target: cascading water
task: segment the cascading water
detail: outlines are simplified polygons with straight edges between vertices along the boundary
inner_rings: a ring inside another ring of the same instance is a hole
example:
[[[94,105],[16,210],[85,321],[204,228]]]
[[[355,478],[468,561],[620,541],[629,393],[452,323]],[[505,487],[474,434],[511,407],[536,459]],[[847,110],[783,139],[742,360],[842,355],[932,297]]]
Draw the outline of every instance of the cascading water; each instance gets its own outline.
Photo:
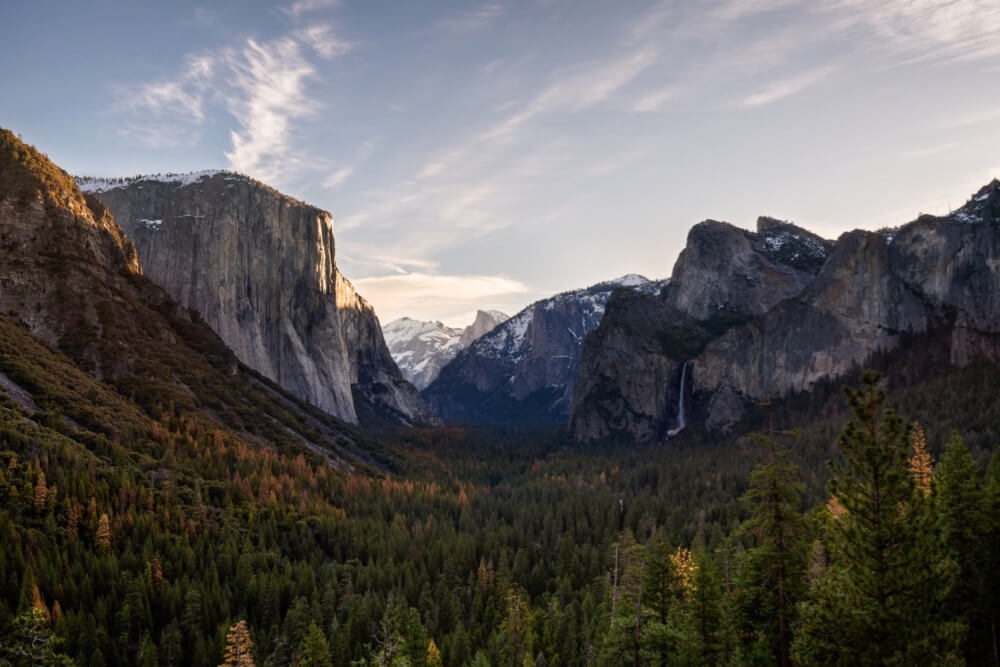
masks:
[[[686,361],[682,366],[682,371],[680,380],[677,410],[676,427],[667,431],[668,438],[676,435],[686,427],[686,416],[684,406],[685,398],[686,374],[690,361]]]

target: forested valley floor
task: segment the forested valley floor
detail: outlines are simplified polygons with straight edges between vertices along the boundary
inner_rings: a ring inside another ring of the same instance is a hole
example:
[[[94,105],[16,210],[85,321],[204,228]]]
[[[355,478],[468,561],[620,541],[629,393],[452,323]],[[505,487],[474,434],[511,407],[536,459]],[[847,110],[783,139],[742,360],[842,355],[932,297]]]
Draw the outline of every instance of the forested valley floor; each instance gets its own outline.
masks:
[[[295,445],[252,446],[183,405],[126,397],[77,370],[65,357],[9,327],[3,330],[0,372],[33,395],[33,402],[0,394],[0,664],[161,665],[501,665],[998,664],[997,617],[1000,612],[1000,459],[997,455],[1000,377],[995,364],[978,363],[904,383],[884,359],[885,379],[866,372],[847,379],[846,399],[838,383],[761,408],[743,434],[709,435],[693,429],[657,447],[577,447],[552,430],[438,428],[368,436],[378,464],[347,469]]]

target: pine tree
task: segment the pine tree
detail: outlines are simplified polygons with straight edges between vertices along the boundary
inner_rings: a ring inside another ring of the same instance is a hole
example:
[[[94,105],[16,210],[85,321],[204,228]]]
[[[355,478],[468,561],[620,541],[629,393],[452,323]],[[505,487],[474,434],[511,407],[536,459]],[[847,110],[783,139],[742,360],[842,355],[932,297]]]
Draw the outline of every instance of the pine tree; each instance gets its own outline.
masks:
[[[864,371],[860,388],[844,388],[853,417],[837,441],[843,460],[832,464],[831,490],[846,511],[841,516],[827,521],[825,539],[831,563],[813,584],[809,602],[802,607],[803,625],[793,644],[793,652],[803,664],[938,664],[955,658],[955,627],[936,616],[938,603],[951,585],[937,557],[925,496],[917,492],[908,464],[910,441],[904,419],[884,406],[886,394],[880,387],[878,373]]]
[[[960,435],[954,433],[941,459],[935,478],[935,507],[941,535],[948,556],[958,567],[955,585],[945,603],[947,612],[968,627],[965,655],[968,664],[984,664],[992,653],[991,630],[986,623],[987,614],[985,597],[986,583],[983,577],[989,566],[985,537],[989,531],[987,519],[983,514],[984,498],[979,482],[980,472]]]
[[[425,663],[427,667],[443,667],[443,665],[441,653],[433,639],[430,639],[427,645]]]
[[[311,623],[308,628],[299,651],[297,664],[303,667],[328,667],[332,665],[332,659],[329,644],[323,632],[315,623]]]
[[[990,646],[989,655],[989,664],[1000,665],[1000,450],[996,450],[987,469],[983,495],[983,514],[987,522],[986,526],[987,532],[985,536],[987,565],[982,574],[985,583],[984,594],[986,601],[986,610],[983,621],[990,629],[987,642]]]
[[[516,585],[512,585],[505,594],[506,610],[505,616],[501,624],[501,634],[503,638],[503,651],[506,663],[516,667],[521,665],[526,656],[530,656],[533,652],[534,640],[534,633],[532,628],[531,607],[530,602],[527,597]]]
[[[691,571],[691,584],[689,602],[696,646],[696,654],[700,657],[699,664],[716,665],[722,662],[722,641],[725,620],[723,616],[724,612],[724,595],[722,582],[717,563],[708,552],[701,550],[695,558],[694,565]]]
[[[46,481],[46,477],[43,471],[39,470],[38,475],[34,489],[34,505],[36,512],[40,514],[44,511],[49,493]]]
[[[112,541],[112,537],[110,523],[107,513],[101,513],[99,521],[96,536],[96,544],[104,551],[110,550]]]
[[[645,616],[641,634],[642,656],[650,663],[663,665],[680,663],[681,658],[693,643],[694,632],[691,626],[690,610],[687,604],[691,591],[688,585],[690,570],[686,556],[678,556],[690,552],[673,549],[663,535],[659,533],[649,545],[645,571],[644,596]],[[678,571],[678,563],[686,569],[683,573]]]
[[[625,530],[619,542],[613,546],[614,557],[610,574],[610,612],[609,627],[604,637],[602,657],[606,664],[632,664],[637,661],[642,647],[640,640],[642,631],[642,601],[644,590],[646,555],[644,547],[636,542],[630,530]]]
[[[931,484],[933,473],[933,462],[927,448],[926,440],[924,431],[920,424],[914,423],[911,432],[911,439],[913,454],[909,461],[909,469],[918,490],[926,496],[931,492]]]
[[[9,629],[0,640],[0,665],[23,665],[51,667],[73,665],[73,661],[68,657],[58,652],[61,641],[50,632],[46,615],[38,608],[31,608],[15,617]]]
[[[741,635],[751,640],[745,648],[754,659],[769,664],[790,665],[791,630],[795,620],[795,609],[804,592],[806,566],[809,542],[804,520],[800,512],[802,489],[797,466],[790,463],[787,449],[778,449],[772,437],[756,435],[755,440],[766,451],[766,461],[751,472],[750,488],[743,498],[751,513],[739,532],[753,540],[742,564],[740,579]]]
[[[254,667],[252,653],[253,643],[245,620],[241,619],[229,629],[226,639],[226,644],[222,666],[243,667]]]

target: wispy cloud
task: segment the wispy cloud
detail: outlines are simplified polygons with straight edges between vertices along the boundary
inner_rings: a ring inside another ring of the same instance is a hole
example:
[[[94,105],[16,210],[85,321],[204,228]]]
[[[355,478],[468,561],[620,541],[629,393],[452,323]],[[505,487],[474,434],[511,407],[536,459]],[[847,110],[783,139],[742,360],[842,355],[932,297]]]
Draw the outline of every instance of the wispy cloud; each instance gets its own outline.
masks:
[[[343,167],[336,170],[323,180],[321,187],[325,189],[334,189],[340,186],[353,174],[354,170],[352,167]]]
[[[994,0],[902,0],[894,2],[879,0],[837,0],[823,5],[827,10],[841,13],[857,25],[866,26],[875,32],[883,48],[889,49],[902,58],[904,63],[933,60],[938,64],[957,61],[978,60],[1000,56],[1000,5]]]
[[[959,147],[959,144],[955,142],[949,142],[906,151],[900,154],[900,157],[907,159],[918,159],[937,155],[951,151]]]
[[[669,103],[677,97],[679,90],[677,86],[669,86],[659,90],[645,94],[631,107],[634,112],[645,113],[662,111]]]
[[[712,9],[712,15],[719,20],[732,22],[743,20],[751,16],[788,8],[797,4],[802,0],[726,0]]]
[[[443,19],[439,23],[440,28],[448,32],[463,34],[477,31],[488,27],[503,14],[503,7],[498,4],[488,4],[473,9],[469,9]]]
[[[133,87],[120,86],[117,90],[117,111],[129,115],[119,123],[118,133],[127,139],[154,148],[197,144],[199,127],[204,126],[210,109],[224,109],[236,123],[230,131],[231,148],[224,154],[231,168],[272,183],[306,159],[301,150],[295,150],[294,123],[315,114],[322,106],[308,93],[308,83],[317,76],[316,58],[329,59],[350,51],[351,44],[337,35],[329,25],[320,23],[293,31],[284,37],[270,41],[246,40],[241,47],[225,48],[188,57],[182,70],[176,76]],[[342,169],[327,178],[328,187],[339,185],[352,173]],[[321,4],[313,2],[310,6],[317,9]]]
[[[335,34],[331,26],[323,24],[316,24],[295,33],[299,40],[306,44],[324,59],[330,59],[348,52],[352,49],[352,44]]]
[[[226,153],[230,166],[239,171],[253,175],[265,181],[273,181],[287,168],[290,157],[291,122],[296,119],[312,115],[319,106],[306,94],[305,83],[316,71],[310,62],[303,57],[299,43],[289,37],[269,43],[259,43],[251,39],[243,49],[230,55],[228,62],[233,75],[233,93],[227,97],[226,103],[239,128],[231,131],[232,149]]]
[[[340,0],[298,0],[290,5],[281,9],[284,13],[294,18],[298,18],[305,14],[325,9],[336,7],[340,4]]]
[[[197,140],[196,129],[204,120],[206,101],[217,66],[217,57],[207,54],[188,56],[184,69],[175,77],[163,79],[136,87],[118,87],[117,92],[118,108],[132,116],[118,127],[120,134],[151,148],[161,148],[180,145],[188,145]]]
[[[757,107],[767,105],[782,99],[796,94],[822,81],[833,71],[833,67],[826,66],[773,82],[757,92],[745,97],[740,104],[745,107]]]
[[[989,109],[970,112],[962,111],[954,115],[947,117],[936,124],[936,128],[945,129],[954,129],[978,125],[986,123],[990,123],[1000,120],[1000,109]]]
[[[376,309],[382,322],[388,322],[402,316],[408,316],[420,319],[445,318],[456,324],[468,324],[465,320],[479,308],[501,306],[509,302],[510,297],[527,294],[531,290],[523,282],[499,275],[435,275],[419,272],[376,276],[354,280],[354,285]]]

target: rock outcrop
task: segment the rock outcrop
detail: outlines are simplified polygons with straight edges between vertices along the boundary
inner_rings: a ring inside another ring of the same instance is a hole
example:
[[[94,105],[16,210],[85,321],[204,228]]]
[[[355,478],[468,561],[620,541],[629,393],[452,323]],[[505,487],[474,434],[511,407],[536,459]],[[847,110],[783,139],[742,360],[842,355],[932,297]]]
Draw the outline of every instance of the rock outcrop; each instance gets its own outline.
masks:
[[[305,446],[341,465],[367,461],[369,453],[358,447],[358,439],[344,424],[308,406],[247,369],[195,312],[186,308],[142,274],[135,247],[125,239],[104,204],[79,190],[71,177],[7,130],[0,129],[0,314],[9,333],[11,322],[66,355],[75,365],[123,394],[126,402],[145,409],[151,419],[171,418],[171,411],[200,416],[203,425],[213,424],[250,443]],[[108,418],[92,416],[89,427]]]
[[[375,312],[337,269],[331,214],[284,195],[252,179],[229,172],[200,172],[191,174],[113,180],[79,179],[82,188],[101,200],[134,243],[146,274],[184,305],[197,311],[244,363],[306,401],[347,422],[374,421],[409,423],[425,421],[429,415],[414,388],[402,378],[385,345]]]
[[[659,301],[610,303],[602,326],[588,338],[576,394],[571,429],[580,441],[614,438],[648,441],[662,440],[675,426],[681,364],[691,360],[689,391],[708,429],[725,429],[740,419],[748,402],[777,398],[793,391],[809,390],[819,379],[841,377],[877,352],[894,350],[905,337],[943,329],[951,332],[952,363],[963,364],[978,355],[997,357],[993,335],[1000,330],[1000,182],[995,180],[976,193],[964,207],[945,217],[924,216],[895,230],[846,232],[833,244],[784,223],[762,218],[756,233],[728,231],[712,221],[695,227],[675,268],[670,287]],[[641,362],[622,352],[631,349],[646,355]]]
[[[711,219],[692,227],[685,248],[678,257],[668,285],[658,297],[620,293],[611,300],[602,323],[587,339],[576,387],[570,427],[577,440],[589,441],[623,436],[641,441],[658,441],[680,427],[677,409],[682,392],[691,392],[691,382],[681,383],[684,364],[697,358],[709,343],[727,331],[769,311],[775,304],[799,294],[811,283],[831,252],[832,243],[789,223],[763,217],[758,220],[756,233]],[[698,378],[696,363],[691,374]]]
[[[584,339],[600,323],[608,298],[616,291],[658,293],[665,284],[630,275],[584,289],[564,293],[532,304],[479,339],[456,356],[422,394],[445,420],[465,423],[565,424],[568,417]]]
[[[446,365],[461,351],[508,319],[507,315],[498,311],[485,311],[479,310],[473,323],[463,328],[448,327],[439,321],[420,321],[407,317],[400,318],[383,326],[383,332],[389,351],[404,377],[421,391],[437,378],[442,368]]]

